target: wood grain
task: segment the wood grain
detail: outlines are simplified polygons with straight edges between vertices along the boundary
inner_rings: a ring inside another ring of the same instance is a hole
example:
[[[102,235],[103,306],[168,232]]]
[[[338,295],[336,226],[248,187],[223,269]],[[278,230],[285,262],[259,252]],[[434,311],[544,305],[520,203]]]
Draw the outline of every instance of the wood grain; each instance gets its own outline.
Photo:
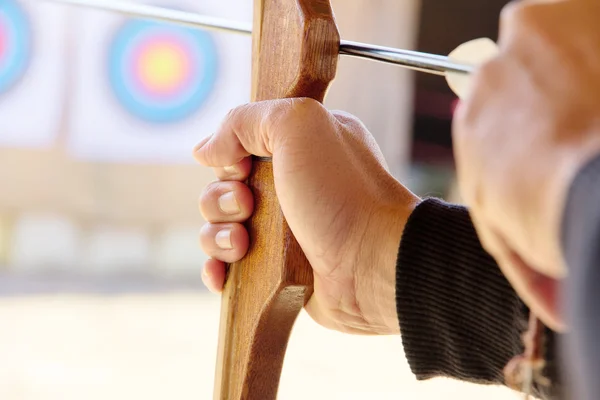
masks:
[[[313,275],[309,264],[287,225],[278,204],[274,188],[272,167],[269,161],[255,160],[252,175],[248,182],[255,197],[255,212],[248,225],[251,244],[248,255],[240,262],[230,266],[222,300],[222,304],[214,398],[218,400],[236,400],[240,399],[273,400],[276,396],[288,340],[295,320],[313,291]],[[322,102],[336,71],[340,38],[328,0],[255,0],[253,38],[253,74],[252,101],[296,97],[309,97]]]

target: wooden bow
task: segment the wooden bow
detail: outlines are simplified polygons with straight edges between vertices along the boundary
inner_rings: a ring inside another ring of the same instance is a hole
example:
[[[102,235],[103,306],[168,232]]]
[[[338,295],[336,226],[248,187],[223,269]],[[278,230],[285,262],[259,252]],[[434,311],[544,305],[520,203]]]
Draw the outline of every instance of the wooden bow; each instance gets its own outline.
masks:
[[[294,322],[313,292],[313,274],[310,266],[289,228],[279,207],[274,185],[271,161],[255,159],[248,183],[255,196],[255,211],[248,225],[251,246],[247,256],[241,261],[230,266],[223,294],[214,398],[218,400],[237,400],[241,399],[272,400],[276,398],[284,358],[288,341]],[[298,97],[309,97],[322,102],[328,88],[336,73],[340,39],[329,0],[254,0],[252,101]]]

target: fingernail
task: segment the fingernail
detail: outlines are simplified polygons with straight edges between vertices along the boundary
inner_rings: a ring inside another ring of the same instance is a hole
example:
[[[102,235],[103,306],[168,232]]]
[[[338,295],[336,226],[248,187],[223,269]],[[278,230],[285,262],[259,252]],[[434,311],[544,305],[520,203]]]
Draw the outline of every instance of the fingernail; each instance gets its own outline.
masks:
[[[227,166],[223,168],[225,172],[232,175],[237,173],[238,172],[237,169],[234,164],[234,166]]]
[[[218,247],[224,250],[228,250],[233,249],[233,247],[231,241],[231,229],[223,229],[216,234],[215,241]]]
[[[218,202],[219,207],[223,213],[228,214],[238,214],[241,210],[233,192],[227,192],[219,197]]]

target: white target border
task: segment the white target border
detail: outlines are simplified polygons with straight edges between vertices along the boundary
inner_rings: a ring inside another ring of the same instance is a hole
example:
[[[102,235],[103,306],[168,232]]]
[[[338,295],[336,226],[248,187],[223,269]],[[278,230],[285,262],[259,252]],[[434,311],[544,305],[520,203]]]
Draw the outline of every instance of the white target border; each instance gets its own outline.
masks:
[[[23,75],[5,92],[0,94],[0,114],[2,122],[0,126],[0,147],[19,148],[49,148],[54,146],[61,131],[65,106],[68,69],[69,63],[67,46],[68,40],[68,10],[51,3],[42,3],[32,0],[15,0],[25,12],[31,31],[31,45],[28,63]]]

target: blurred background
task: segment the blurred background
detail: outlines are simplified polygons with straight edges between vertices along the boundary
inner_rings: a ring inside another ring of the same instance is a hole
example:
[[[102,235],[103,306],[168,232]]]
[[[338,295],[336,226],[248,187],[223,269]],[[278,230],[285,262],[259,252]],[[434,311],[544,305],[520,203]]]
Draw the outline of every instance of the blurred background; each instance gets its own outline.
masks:
[[[228,110],[250,99],[251,38],[186,29],[93,10],[78,9],[40,1],[0,0],[0,400],[101,399],[211,399],[219,317],[219,298],[204,291],[199,274],[205,257],[196,244],[201,221],[196,200],[203,186],[215,178],[210,171],[193,164],[191,148],[215,128]],[[382,148],[394,175],[417,193],[458,200],[454,192],[450,126],[455,99],[442,78],[417,74],[387,65],[344,58],[325,105],[354,113],[366,123]],[[320,329],[303,313],[292,336],[282,378],[280,399],[364,399],[515,398],[508,390],[481,387],[442,380],[417,384],[405,363],[400,339],[351,337]],[[333,0],[336,16],[344,39],[446,54],[463,41],[483,36],[496,38],[498,13],[507,0]],[[251,0],[163,0],[158,5],[241,21],[252,21]]]

